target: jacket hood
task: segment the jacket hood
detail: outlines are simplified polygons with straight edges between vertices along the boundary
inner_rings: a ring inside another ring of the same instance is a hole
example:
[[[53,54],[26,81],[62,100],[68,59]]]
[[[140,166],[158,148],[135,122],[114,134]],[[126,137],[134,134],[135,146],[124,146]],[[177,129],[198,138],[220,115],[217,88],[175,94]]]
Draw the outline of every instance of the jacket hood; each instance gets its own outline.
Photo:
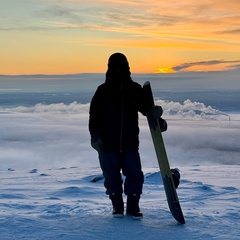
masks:
[[[106,74],[106,82],[109,83],[122,83],[126,82],[131,81],[131,74],[129,64],[127,59],[125,55],[121,53],[114,53],[109,57],[108,64],[108,68]]]

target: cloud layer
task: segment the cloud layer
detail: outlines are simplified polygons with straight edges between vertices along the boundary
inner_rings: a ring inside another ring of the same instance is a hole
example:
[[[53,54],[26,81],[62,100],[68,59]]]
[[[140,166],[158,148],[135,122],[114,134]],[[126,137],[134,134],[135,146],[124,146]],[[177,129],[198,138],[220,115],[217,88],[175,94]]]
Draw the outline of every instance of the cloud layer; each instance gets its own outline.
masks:
[[[173,0],[168,2],[150,1],[98,1],[36,1],[20,1],[18,6],[15,0],[6,1],[2,10],[6,12],[2,16],[0,30],[33,29],[40,30],[46,28],[46,29],[71,28],[89,28],[102,30],[154,36],[168,36],[169,38],[190,39],[196,39],[203,41],[202,37],[204,32],[208,34],[204,36],[207,41],[209,34],[233,34],[239,35],[239,28],[238,24],[240,16],[240,4],[235,1],[222,1],[222,5],[210,3],[207,1],[202,1],[198,3],[194,0],[177,2]],[[13,7],[14,5],[18,7],[18,14]],[[230,41],[234,42],[234,38]]]
[[[1,162],[0,169],[21,169],[63,167],[80,166],[84,167],[86,162],[88,166],[98,166],[97,153],[91,148],[88,129],[88,111],[89,105],[73,103],[69,105],[58,104],[44,105],[37,105],[33,108],[26,108],[20,107],[9,109],[1,109],[0,128],[1,133],[0,140]],[[188,101],[183,104],[175,103],[167,103],[162,105],[167,113],[163,116],[168,122],[169,127],[167,132],[163,134],[171,163],[175,165],[184,165],[189,163],[200,164],[210,163],[219,164],[239,164],[239,148],[240,134],[236,134],[239,129],[239,119],[232,118],[230,122],[228,117],[211,108],[206,108],[202,103],[193,103]],[[155,157],[148,158],[155,155],[146,119],[146,118],[140,115],[141,141],[140,148],[143,166],[158,166]],[[171,107],[176,114],[168,112],[167,107]]]

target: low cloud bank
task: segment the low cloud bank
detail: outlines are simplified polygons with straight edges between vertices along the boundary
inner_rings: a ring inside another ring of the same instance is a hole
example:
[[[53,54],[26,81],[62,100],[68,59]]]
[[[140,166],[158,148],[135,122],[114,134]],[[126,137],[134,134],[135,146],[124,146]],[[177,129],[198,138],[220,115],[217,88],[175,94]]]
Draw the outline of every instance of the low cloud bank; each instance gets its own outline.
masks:
[[[54,104],[48,105],[38,104],[33,107],[18,107],[11,109],[1,109],[0,128],[0,149],[1,153],[0,158],[0,170],[9,168],[14,169],[44,168],[80,166],[83,167],[88,166],[99,167],[97,153],[90,147],[90,138],[88,130],[88,114],[89,104],[81,104],[74,102],[68,105],[60,104]],[[239,132],[240,126],[239,115],[236,115],[234,120],[229,121],[227,116],[223,115],[214,108],[207,107],[200,103],[195,103],[188,100],[182,104],[171,102],[160,102],[164,109],[164,118],[168,121],[169,129],[163,135],[171,165],[178,166],[192,164],[239,164],[239,158],[240,146],[239,148],[240,136]],[[157,163],[155,154],[146,119],[144,116],[140,116],[140,149],[143,167],[156,167]]]

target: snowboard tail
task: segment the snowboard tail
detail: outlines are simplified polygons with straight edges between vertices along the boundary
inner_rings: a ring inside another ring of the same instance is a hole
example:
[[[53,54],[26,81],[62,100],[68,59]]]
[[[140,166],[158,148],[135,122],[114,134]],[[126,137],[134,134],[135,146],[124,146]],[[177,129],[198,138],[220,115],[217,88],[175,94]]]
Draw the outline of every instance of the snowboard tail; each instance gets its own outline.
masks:
[[[184,216],[183,215],[178,197],[175,187],[170,167],[167,155],[164,144],[158,119],[153,116],[152,111],[154,107],[154,101],[151,88],[150,81],[143,84],[143,88],[147,109],[146,113],[149,126],[157,158],[160,169],[161,174],[167,199],[169,208],[174,218],[181,224],[185,224]]]

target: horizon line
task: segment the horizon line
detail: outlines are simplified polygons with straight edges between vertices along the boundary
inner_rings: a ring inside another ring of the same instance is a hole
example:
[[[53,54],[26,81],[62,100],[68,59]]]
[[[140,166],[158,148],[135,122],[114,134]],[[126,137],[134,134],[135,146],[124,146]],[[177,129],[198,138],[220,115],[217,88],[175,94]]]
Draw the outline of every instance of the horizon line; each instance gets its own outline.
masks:
[[[54,73],[49,73],[51,74],[45,73],[41,73],[17,74],[0,74],[0,77],[45,77],[47,76],[52,77],[69,76],[88,75],[105,74],[105,72],[84,72],[80,73],[58,73],[60,74]],[[167,75],[184,74],[188,74],[193,73],[197,74],[210,73],[218,73],[235,72],[239,70],[240,70],[240,68],[236,68],[238,69],[217,70],[199,71],[184,71],[166,72],[145,72],[147,73],[141,72],[131,72],[131,74],[138,75]]]

